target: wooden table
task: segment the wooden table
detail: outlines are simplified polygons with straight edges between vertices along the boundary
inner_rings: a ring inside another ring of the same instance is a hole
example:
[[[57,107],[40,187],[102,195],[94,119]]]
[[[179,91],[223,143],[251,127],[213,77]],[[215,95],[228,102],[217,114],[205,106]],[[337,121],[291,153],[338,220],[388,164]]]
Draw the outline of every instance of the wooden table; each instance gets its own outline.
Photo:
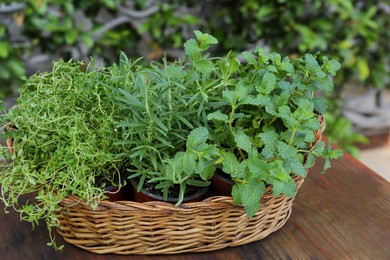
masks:
[[[333,168],[324,175],[319,174],[317,166],[313,168],[298,194],[294,204],[292,216],[283,228],[260,241],[234,248],[229,248],[207,253],[187,254],[164,256],[127,256],[127,258],[146,259],[152,258],[173,259],[295,259],[367,259],[371,260],[390,259],[390,183],[373,172],[347,154],[341,159],[333,162]],[[19,216],[13,212],[6,214],[1,210],[0,215],[0,259],[12,260],[17,259],[107,259],[126,258],[122,256],[110,255],[96,255],[67,244],[61,254],[45,244],[49,241],[47,229],[43,224],[32,231],[29,223],[19,222]],[[65,243],[59,236],[58,242]]]

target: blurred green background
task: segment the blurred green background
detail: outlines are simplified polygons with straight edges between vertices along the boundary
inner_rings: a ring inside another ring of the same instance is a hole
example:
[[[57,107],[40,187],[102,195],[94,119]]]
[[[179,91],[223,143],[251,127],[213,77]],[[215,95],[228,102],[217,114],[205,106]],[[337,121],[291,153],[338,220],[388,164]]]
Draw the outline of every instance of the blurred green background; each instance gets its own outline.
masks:
[[[183,57],[182,43],[193,36],[193,31],[197,29],[213,35],[220,40],[219,46],[211,51],[221,56],[231,50],[239,53],[245,50],[250,50],[259,45],[271,51],[275,51],[294,57],[307,52],[323,54],[336,59],[342,64],[342,68],[334,79],[337,91],[330,98],[331,113],[327,116],[328,128],[328,135],[341,146],[358,157],[357,143],[366,141],[364,137],[357,132],[364,133],[363,129],[343,116],[347,103],[342,94],[349,91],[356,92],[356,85],[364,94],[368,90],[374,90],[374,106],[382,107],[380,95],[390,89],[390,1],[364,0],[304,0],[300,1],[274,0],[254,0],[186,1],[170,0],[166,1],[144,0],[100,0],[96,1],[82,0],[74,1],[48,0],[6,1],[0,3],[0,97],[8,97],[17,94],[17,87],[22,83],[23,78],[36,72],[50,69],[52,61],[60,58],[89,60],[91,56],[101,65],[117,62],[120,49],[124,51],[131,57],[145,56],[146,60],[161,59],[165,52],[170,59]],[[376,127],[382,129],[388,126],[384,124]]]

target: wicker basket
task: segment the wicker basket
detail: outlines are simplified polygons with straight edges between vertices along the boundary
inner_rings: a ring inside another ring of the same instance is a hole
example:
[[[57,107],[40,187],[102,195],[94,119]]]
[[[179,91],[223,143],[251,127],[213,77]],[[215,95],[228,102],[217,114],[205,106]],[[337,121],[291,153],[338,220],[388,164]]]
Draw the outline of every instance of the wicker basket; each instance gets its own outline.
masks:
[[[235,205],[231,197],[220,196],[208,198],[201,202],[193,202],[185,203],[178,207],[166,202],[148,202],[140,203],[132,201],[102,201],[95,210],[75,196],[69,196],[60,203],[61,209],[57,214],[60,224],[57,230],[65,241],[88,251],[99,254],[174,254],[188,252],[200,252],[216,250],[221,248],[238,246],[259,240],[280,229],[286,222],[291,214],[293,199],[283,195],[275,197],[272,193],[272,187],[268,186],[261,200],[261,208],[250,220],[242,206]],[[316,140],[312,145],[320,140],[325,127],[325,122],[323,118],[319,117],[322,127],[315,135]],[[293,176],[298,190],[304,181],[303,177]],[[8,138],[7,143],[11,153],[14,152],[12,140]]]
[[[88,251],[99,254],[174,254],[188,252],[197,252],[210,251],[227,247],[233,247],[259,240],[281,228],[290,216],[292,207],[293,199],[282,195],[276,197],[272,195],[272,188],[268,187],[265,194],[261,200],[261,209],[255,216],[249,219],[241,206],[235,205],[231,197],[211,197],[201,202],[185,203],[178,207],[164,202],[152,202],[140,203],[129,201],[122,201],[116,202],[102,201],[97,209],[93,210],[86,204],[74,196],[70,196],[61,202],[62,210],[58,216],[60,223],[58,233],[68,242]],[[294,177],[298,188],[304,183],[302,177]]]

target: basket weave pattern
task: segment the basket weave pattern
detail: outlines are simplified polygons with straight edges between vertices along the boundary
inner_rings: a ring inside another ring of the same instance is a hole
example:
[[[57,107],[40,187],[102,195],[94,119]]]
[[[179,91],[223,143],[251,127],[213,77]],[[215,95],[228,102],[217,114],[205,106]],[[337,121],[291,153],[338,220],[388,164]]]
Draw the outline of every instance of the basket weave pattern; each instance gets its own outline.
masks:
[[[185,203],[178,207],[164,202],[152,202],[140,203],[129,201],[120,201],[116,202],[102,201],[96,210],[92,210],[88,205],[80,201],[74,196],[70,196],[61,202],[62,209],[58,215],[60,223],[58,230],[59,234],[68,242],[88,251],[100,254],[112,253],[117,254],[172,254],[188,252],[201,252],[236,246],[259,240],[281,228],[290,217],[293,199],[282,195],[276,197],[272,195],[272,188],[268,187],[265,194],[261,200],[261,209],[255,216],[249,219],[241,206],[235,205],[231,197],[211,197],[201,202]],[[303,181],[302,177],[293,177],[299,189]]]

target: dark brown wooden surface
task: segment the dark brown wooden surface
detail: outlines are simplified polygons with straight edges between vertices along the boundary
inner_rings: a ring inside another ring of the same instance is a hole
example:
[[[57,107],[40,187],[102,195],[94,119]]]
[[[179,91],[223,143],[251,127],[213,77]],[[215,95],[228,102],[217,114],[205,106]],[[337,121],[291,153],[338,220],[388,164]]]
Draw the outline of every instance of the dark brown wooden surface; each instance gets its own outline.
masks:
[[[225,259],[316,259],[390,259],[390,184],[382,178],[346,154],[342,159],[334,162],[333,167],[326,175],[320,175],[316,166],[310,173],[298,194],[294,204],[292,216],[283,228],[260,241],[234,248],[229,248],[207,253],[187,254],[163,256],[132,256],[96,255],[67,244],[62,253],[57,251],[45,245],[49,240],[46,227],[42,225],[32,231],[29,223],[20,222],[18,215],[13,212],[6,214],[0,211],[0,259],[113,259],[125,258],[134,259]],[[58,242],[63,243],[63,239],[57,238]]]

